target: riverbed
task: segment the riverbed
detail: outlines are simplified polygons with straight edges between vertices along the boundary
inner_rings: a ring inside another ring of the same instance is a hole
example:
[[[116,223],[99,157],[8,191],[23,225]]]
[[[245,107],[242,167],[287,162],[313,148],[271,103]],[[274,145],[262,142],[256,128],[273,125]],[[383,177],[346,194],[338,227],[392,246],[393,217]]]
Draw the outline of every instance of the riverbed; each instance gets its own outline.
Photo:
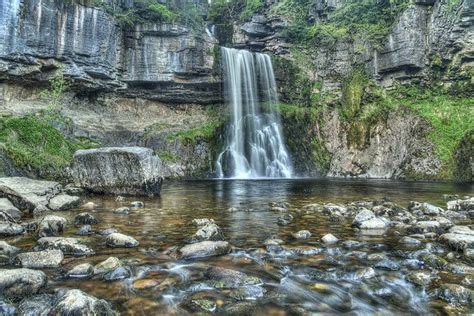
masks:
[[[434,314],[474,312],[472,304],[442,298],[439,289],[444,284],[457,284],[473,290],[473,263],[433,238],[420,238],[421,243],[414,245],[399,244],[402,233],[393,227],[381,232],[366,234],[351,226],[353,218],[349,217],[336,220],[324,213],[308,211],[305,205],[330,203],[344,204],[360,201],[389,201],[404,208],[412,201],[426,202],[445,208],[447,195],[456,195],[460,198],[474,195],[474,184],[403,182],[379,180],[354,180],[298,179],[294,180],[220,180],[165,182],[160,197],[139,199],[145,203],[143,208],[132,208],[128,215],[117,214],[112,211],[138,199],[97,196],[83,196],[83,202],[95,202],[98,206],[91,212],[99,222],[92,226],[93,232],[113,228],[138,240],[141,244],[135,248],[107,248],[101,235],[75,236],[79,227],[72,224],[76,215],[85,211],[80,209],[60,213],[70,222],[63,235],[79,238],[94,249],[97,254],[89,257],[66,257],[61,268],[44,270],[49,276],[48,292],[63,287],[80,289],[89,294],[110,301],[115,310],[128,315],[184,314],[198,312],[250,315],[303,315],[314,313],[398,314]],[[233,246],[232,252],[226,255],[192,260],[182,260],[173,255],[178,248],[188,243],[197,229],[192,220],[201,218],[213,219],[222,230],[225,240]],[[119,258],[130,272],[130,276],[114,281],[104,280],[100,275],[83,279],[72,279],[64,277],[66,271],[81,263],[96,264],[112,256]],[[211,267],[221,267],[241,272],[260,281],[246,287],[228,286],[211,279],[207,273]],[[459,264],[466,268],[459,272],[446,267],[437,269],[423,262],[418,254],[432,253],[453,266]],[[285,206],[294,219],[286,225],[278,225],[278,219],[283,214],[268,207],[271,202]],[[425,271],[431,281],[422,286],[408,280],[407,275]],[[9,243],[22,248],[33,247],[35,240],[31,238],[7,238]],[[308,230],[312,237],[302,240],[294,239],[291,234],[301,230]],[[321,242],[321,238],[330,232],[340,240],[330,245]],[[458,221],[463,225],[472,225],[472,218]],[[267,240],[279,240],[274,245]]]

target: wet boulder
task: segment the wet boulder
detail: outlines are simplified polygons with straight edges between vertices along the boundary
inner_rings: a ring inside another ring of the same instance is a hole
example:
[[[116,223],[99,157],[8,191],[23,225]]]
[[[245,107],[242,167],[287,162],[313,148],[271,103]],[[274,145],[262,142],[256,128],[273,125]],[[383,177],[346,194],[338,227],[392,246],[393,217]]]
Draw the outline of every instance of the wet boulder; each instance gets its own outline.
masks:
[[[0,315],[5,316],[13,316],[18,314],[17,311],[17,309],[14,304],[0,297]]]
[[[293,221],[294,217],[290,214],[285,214],[283,215],[278,217],[277,220],[277,224],[280,226],[285,226],[289,224]]]
[[[331,234],[327,234],[321,238],[322,242],[328,245],[337,243],[339,240],[338,238]]]
[[[15,223],[7,222],[0,222],[0,237],[5,236],[14,236],[22,234],[25,230],[23,226],[19,224]]]
[[[94,275],[106,273],[115,269],[122,266],[122,263],[118,258],[114,257],[109,257],[109,258],[99,263],[94,266],[93,271]]]
[[[474,230],[472,230],[466,226],[453,226],[449,231],[449,232],[440,236],[440,240],[456,250],[463,250],[469,248],[474,248]]]
[[[152,149],[140,147],[111,147],[86,150],[80,150],[75,153],[73,167],[73,176],[76,185],[92,192],[110,194],[143,195],[151,195],[160,193],[163,178],[162,177],[161,162],[158,156],[155,156]]]
[[[36,250],[57,249],[62,251],[65,255],[80,256],[93,255],[95,252],[90,248],[86,245],[82,244],[79,240],[75,238],[57,237],[43,237],[38,240],[35,247]]]
[[[66,276],[70,278],[87,278],[91,277],[94,273],[94,267],[89,263],[84,263],[75,266],[66,273]]]
[[[409,272],[407,275],[407,280],[412,283],[418,286],[423,287],[427,286],[431,283],[434,278],[433,274],[429,272],[423,271],[416,271],[414,272]]]
[[[124,215],[128,215],[130,212],[130,208],[126,207],[121,207],[116,209],[112,212],[115,214]]]
[[[14,263],[24,268],[42,269],[45,268],[55,268],[60,267],[63,260],[64,256],[61,250],[43,250],[45,251],[31,252],[27,252],[18,254],[14,259]]]
[[[119,267],[115,269],[106,273],[103,275],[103,279],[107,281],[111,281],[122,280],[130,277],[131,275],[130,270],[125,267]]]
[[[53,211],[62,211],[78,207],[80,204],[80,198],[76,196],[72,196],[65,194],[60,194],[55,196],[49,200],[48,207]]]
[[[468,212],[474,210],[474,197],[470,197],[472,198],[464,199],[465,200],[460,199],[447,202],[447,206],[448,210],[453,211],[460,212],[458,211]]]
[[[51,294],[40,294],[34,296],[23,299],[20,303],[18,307],[21,315],[51,315],[51,310],[56,300],[56,296]]]
[[[93,231],[91,225],[85,225],[83,226],[82,226],[77,230],[75,234],[81,236],[87,236],[93,234]]]
[[[37,229],[37,235],[40,237],[44,237],[57,236],[61,234],[64,230],[68,221],[64,218],[59,216],[51,215],[46,215],[40,222]]]
[[[112,233],[106,237],[106,245],[110,247],[121,248],[131,248],[136,247],[140,244],[137,240],[130,236],[125,235],[120,233]]]
[[[0,255],[4,255],[9,256],[13,255],[19,252],[20,250],[20,249],[7,243],[7,242],[0,240]]]
[[[97,224],[98,222],[98,221],[92,214],[85,212],[76,215],[74,222],[77,225],[86,225]]]
[[[1,214],[5,214],[5,216],[7,216],[11,218],[15,221],[19,221],[20,220],[22,215],[21,211],[17,208],[6,198],[0,198],[0,219],[2,216]]]
[[[47,282],[47,278],[44,272],[40,271],[23,268],[18,269],[13,269],[9,270],[5,269],[0,269],[0,287],[3,296],[13,300],[17,300],[37,293],[41,290],[46,287]]]
[[[66,292],[60,297],[58,298],[57,302],[53,308],[52,314],[65,315],[114,315],[118,314],[113,310],[111,305],[107,301],[93,297],[78,289],[73,289]]]
[[[474,291],[457,284],[442,284],[439,290],[439,297],[444,300],[450,303],[457,304],[468,304],[474,302]]]
[[[58,182],[49,181],[35,180],[23,177],[5,177],[0,179],[0,196],[8,198],[12,202],[14,206],[20,209],[27,209],[31,211],[38,207],[47,207],[49,200],[61,191],[62,187]]]
[[[191,259],[207,257],[223,255],[229,253],[231,250],[229,243],[224,241],[204,241],[196,243],[187,245],[179,249],[179,254],[182,259]]]
[[[215,241],[224,240],[224,236],[220,228],[217,224],[211,222],[209,223],[204,224],[206,225],[201,226],[192,238],[192,242],[196,242],[208,240]]]

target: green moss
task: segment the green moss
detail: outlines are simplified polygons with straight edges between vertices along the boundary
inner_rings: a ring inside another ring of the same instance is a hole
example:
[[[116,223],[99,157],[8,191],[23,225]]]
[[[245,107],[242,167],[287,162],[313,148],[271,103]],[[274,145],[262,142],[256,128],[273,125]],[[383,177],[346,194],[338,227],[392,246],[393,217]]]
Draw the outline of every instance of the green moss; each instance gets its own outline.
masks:
[[[0,141],[4,150],[16,166],[28,170],[32,170],[41,175],[48,177],[52,177],[63,172],[65,168],[71,164],[74,152],[79,149],[90,148],[98,145],[86,139],[67,139],[60,131],[55,128],[43,116],[26,116],[24,117],[4,117],[0,118]]]
[[[171,151],[167,150],[159,150],[161,151],[157,151],[156,153],[161,160],[167,162],[176,162],[180,160],[180,158],[179,156],[172,153]]]
[[[353,71],[350,77],[344,83],[342,93],[342,106],[343,104],[342,113],[344,118],[349,119],[357,115],[361,109],[362,101],[364,90],[368,82],[368,77],[365,71],[362,67],[356,67]]]

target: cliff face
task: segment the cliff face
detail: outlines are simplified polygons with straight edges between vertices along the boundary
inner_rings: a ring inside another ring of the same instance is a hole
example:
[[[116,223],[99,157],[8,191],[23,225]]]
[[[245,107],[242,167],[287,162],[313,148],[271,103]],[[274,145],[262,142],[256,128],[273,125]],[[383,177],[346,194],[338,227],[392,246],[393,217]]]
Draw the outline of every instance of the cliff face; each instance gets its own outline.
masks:
[[[219,86],[212,74],[213,62],[212,53],[215,42],[203,29],[197,31],[181,25],[165,23],[155,24],[138,24],[133,29],[120,27],[114,17],[98,8],[70,4],[57,0],[2,0],[0,14],[0,77],[3,82],[21,82],[45,83],[59,67],[63,67],[65,76],[73,81],[76,90],[85,93],[92,91],[113,92],[128,97],[140,96],[150,99],[172,103],[211,103],[220,101]]]
[[[461,142],[456,131],[449,158],[440,156],[435,125],[421,111],[418,104],[404,104],[412,100],[404,99],[395,107],[386,106],[380,111],[373,110],[379,105],[387,103],[385,95],[398,89],[401,84],[450,90],[468,97],[474,95],[474,2],[466,0],[452,1],[445,0],[413,1],[396,16],[387,36],[377,44],[358,37],[331,38],[330,44],[299,45],[289,41],[286,31],[296,22],[275,12],[286,0],[262,1],[263,9],[244,19],[229,19],[230,29],[220,30],[221,25],[192,27],[179,21],[155,23],[151,20],[124,27],[113,13],[103,7],[82,6],[80,1],[44,0],[0,0],[0,114],[18,116],[32,114],[50,107],[50,100],[41,93],[60,71],[71,84],[56,110],[69,122],[52,122],[69,138],[87,138],[103,146],[139,145],[151,147],[163,158],[168,176],[206,176],[212,172],[214,158],[221,145],[221,132],[226,120],[225,109],[218,106],[222,101],[218,54],[219,44],[269,53],[273,56],[281,100],[298,109],[288,114],[281,108],[285,133],[299,173],[305,175],[438,179],[453,178],[453,168],[472,165],[472,159],[466,159],[470,152],[472,137],[465,136]],[[331,21],[332,15],[347,4],[345,0],[313,0],[308,18],[316,24]],[[110,0],[103,3],[119,8],[133,8],[135,2],[126,0]],[[8,155],[0,155],[10,174],[15,169]],[[203,15],[207,13],[207,1],[193,0]],[[186,1],[168,0],[178,8]],[[362,69],[366,78],[356,75]],[[220,43],[209,30],[213,30]]]

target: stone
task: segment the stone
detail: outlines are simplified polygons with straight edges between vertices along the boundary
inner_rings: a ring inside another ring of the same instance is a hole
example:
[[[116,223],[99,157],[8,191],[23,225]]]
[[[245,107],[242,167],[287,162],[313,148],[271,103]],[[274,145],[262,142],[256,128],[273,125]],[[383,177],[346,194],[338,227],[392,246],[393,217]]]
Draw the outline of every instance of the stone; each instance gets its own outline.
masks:
[[[126,207],[121,207],[116,209],[115,209],[113,213],[118,214],[124,215],[128,215],[130,211],[130,208]]]
[[[292,233],[292,237],[299,240],[302,240],[310,238],[312,234],[307,230],[302,230],[295,233]]]
[[[245,286],[232,290],[229,294],[229,296],[234,299],[239,300],[255,300],[259,298],[263,297],[266,292],[266,291],[263,287],[259,286]]]
[[[400,265],[397,263],[387,258],[384,258],[384,259],[380,261],[375,264],[375,268],[379,269],[392,271],[396,271],[400,269]]]
[[[40,269],[47,268],[55,268],[60,267],[63,260],[64,256],[61,250],[43,250],[45,251],[31,252],[27,252],[19,254],[14,258],[14,263],[24,268]]]
[[[55,196],[49,200],[48,207],[53,211],[61,211],[68,210],[70,209],[79,207],[80,203],[80,198],[76,196],[72,196],[65,194],[60,194]]]
[[[66,226],[67,222],[68,221],[64,218],[59,216],[53,215],[46,215],[40,222],[37,229],[37,235],[40,237],[58,236],[59,235],[63,232]]]
[[[473,291],[462,286],[457,284],[441,284],[439,291],[439,297],[444,300],[450,303],[455,304],[468,304],[474,302],[474,291]]]
[[[53,306],[56,300],[56,296],[51,294],[40,294],[34,296],[23,299],[20,303],[18,307],[21,315],[42,315],[40,316],[46,315],[50,315]]]
[[[465,248],[463,253],[465,258],[472,260],[474,260],[474,248]],[[0,247],[1,249],[1,245]]]
[[[474,248],[474,230],[472,230],[466,226],[453,226],[449,231],[449,233],[444,234],[440,236],[439,240],[445,243],[454,249],[459,250],[463,250],[469,248]]]
[[[136,208],[140,208],[144,207],[144,203],[141,201],[132,201],[131,203],[130,201],[130,206]]]
[[[132,284],[132,288],[136,290],[144,290],[156,287],[157,286],[160,284],[159,282],[153,279],[141,279],[134,281]]]
[[[35,294],[46,287],[47,282],[47,278],[44,272],[25,268],[18,269],[0,269],[0,288],[3,296],[13,300],[18,300]]]
[[[224,240],[224,236],[219,226],[214,223],[207,223],[199,228],[198,230],[192,238],[192,242],[197,242],[207,240],[217,241],[220,240]]]
[[[330,245],[328,244],[333,244],[338,242],[339,240],[338,238],[331,234],[326,234],[320,239],[324,242],[323,243]]]
[[[223,255],[229,253],[231,250],[229,243],[224,241],[204,241],[188,245],[187,245],[179,249],[179,254],[182,259],[193,259],[207,257]]]
[[[359,227],[361,226],[363,222],[370,220],[374,218],[375,218],[375,214],[371,211],[367,209],[363,209],[357,214],[352,223],[352,226]]]
[[[462,211],[468,212],[469,211],[474,210],[474,197],[470,197],[472,198],[464,199],[465,200],[460,199],[447,202],[447,206],[448,210],[453,211],[459,212]]]
[[[185,305],[194,312],[205,312],[212,313],[216,311],[217,306],[215,301],[208,299],[198,298],[196,299],[192,299],[188,301],[185,302]]]
[[[98,299],[85,293],[81,290],[73,289],[66,292],[59,298],[57,302],[53,308],[53,314],[64,315],[111,315],[115,316],[117,313],[112,309],[111,305],[106,300]]]
[[[211,224],[215,222],[213,219],[202,218],[200,219],[193,219],[192,222],[194,225],[199,226],[197,227],[203,226],[207,224]]]
[[[285,214],[283,215],[278,217],[277,220],[277,224],[280,226],[285,226],[292,222],[293,220],[293,216],[290,214]]]
[[[22,225],[14,223],[6,222],[0,222],[0,237],[3,236],[14,236],[19,235],[24,233],[24,228]]]
[[[424,263],[432,268],[440,270],[444,270],[448,265],[448,262],[444,259],[434,254],[424,254],[426,255],[422,255],[421,258],[424,262]]]
[[[20,251],[20,249],[14,246],[12,246],[6,242],[2,240],[0,240],[0,254],[8,256],[14,255]]]
[[[161,162],[159,157],[155,156],[152,149],[140,147],[110,147],[108,148],[102,148],[77,151],[74,156],[73,173],[75,184],[78,186],[96,193],[115,194],[138,195],[150,195],[159,194],[161,189],[162,179]]]
[[[19,209],[27,209],[32,212],[37,206],[47,206],[50,199],[60,192],[62,187],[58,182],[35,180],[23,177],[5,177],[0,179],[0,196],[8,198],[13,204],[13,205]]]
[[[58,237],[43,237],[38,240],[36,244],[35,249],[41,250],[50,249],[58,249],[62,251],[66,255],[79,256],[83,256],[92,255],[95,253],[92,249],[85,245],[81,243],[78,239],[74,238]]]
[[[417,246],[421,244],[421,241],[417,239],[406,236],[404,237],[402,237],[399,241],[399,243],[412,246]]]
[[[99,206],[96,203],[92,202],[88,202],[84,204],[81,207],[81,208],[92,211],[93,210]]]
[[[425,215],[433,216],[437,216],[445,212],[444,211],[442,208],[441,208],[428,203],[423,203],[421,207],[422,210]]]
[[[442,230],[441,225],[439,222],[435,221],[419,221],[409,229],[412,233],[418,233],[420,234],[432,232],[438,232]]]
[[[87,278],[91,277],[94,273],[94,267],[89,263],[84,263],[75,266],[66,273],[66,276],[70,278]]]
[[[17,312],[17,308],[11,303],[1,298],[0,299],[0,315],[5,316],[14,316],[18,314]]]
[[[98,233],[103,236],[105,236],[109,235],[113,233],[118,233],[118,230],[114,228],[105,228],[107,229],[100,230]]]
[[[431,273],[423,271],[419,271],[421,272],[409,272],[407,275],[407,280],[412,283],[418,286],[424,287],[429,285],[433,279],[433,277]]]
[[[91,214],[86,212],[85,212],[77,215],[76,214],[75,221],[74,221],[76,225],[86,225],[97,224],[98,222],[96,218]]]
[[[122,262],[118,258],[114,257],[109,257],[109,258],[95,265],[93,271],[94,275],[101,274],[111,271],[117,268],[122,266]]]
[[[263,281],[258,277],[250,276],[242,272],[235,270],[219,267],[211,267],[206,270],[205,275],[208,279],[214,282],[218,282],[218,288],[238,288],[243,286],[256,285],[262,285]]]
[[[91,225],[85,225],[79,228],[79,230],[74,234],[81,236],[87,236],[93,234],[92,228]]]
[[[104,274],[103,279],[107,281],[113,281],[125,279],[130,277],[130,272],[127,268],[123,267],[117,267],[117,268]]]
[[[360,224],[359,228],[362,230],[383,230],[387,228],[387,222],[380,218],[372,218],[370,219],[365,221]]]
[[[370,279],[376,276],[376,273],[374,269],[370,267],[365,268],[361,269],[360,269],[356,271],[355,276],[358,279]]]
[[[120,233],[112,233],[112,234],[106,236],[106,245],[110,247],[121,248],[119,247],[125,248],[129,248],[136,247],[140,244],[137,240],[130,236],[125,235]]]
[[[22,215],[21,211],[17,208],[6,198],[0,198],[0,212],[8,214],[8,216],[12,218],[13,220],[18,221],[21,219]]]

